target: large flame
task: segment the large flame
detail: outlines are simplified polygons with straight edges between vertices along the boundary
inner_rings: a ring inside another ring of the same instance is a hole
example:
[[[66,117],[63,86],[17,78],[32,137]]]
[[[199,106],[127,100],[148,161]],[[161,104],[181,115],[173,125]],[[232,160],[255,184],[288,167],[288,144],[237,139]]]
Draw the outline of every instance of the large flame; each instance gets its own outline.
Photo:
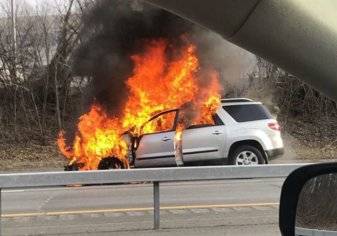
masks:
[[[125,141],[119,137],[122,131],[119,119],[115,118],[109,118],[102,108],[97,104],[93,104],[89,112],[80,117],[77,127],[77,133],[74,139],[72,148],[67,147],[65,143],[64,132],[61,131],[57,140],[59,148],[63,155],[72,160],[71,163],[76,162],[84,165],[80,169],[87,170],[97,169],[100,160],[105,157],[111,156],[115,156],[119,158],[124,162],[127,151],[127,145]]]
[[[190,124],[209,124],[213,123],[212,114],[214,114],[220,103],[220,86],[218,80],[218,73],[208,68],[206,74],[203,70],[203,80],[198,77],[200,74],[199,61],[196,55],[196,48],[194,44],[189,43],[182,47],[178,50],[174,50],[173,56],[167,57],[167,50],[173,50],[164,39],[148,41],[142,53],[131,56],[134,66],[133,75],[125,81],[129,91],[123,111],[119,116],[113,117],[109,117],[107,112],[98,104],[93,104],[89,112],[81,116],[77,125],[77,132],[71,147],[67,146],[63,131],[59,132],[58,142],[58,146],[62,154],[72,161],[83,165],[82,170],[88,170],[97,169],[99,161],[104,157],[113,156],[119,158],[122,162],[127,162],[127,157],[128,147],[121,137],[121,134],[129,130],[133,135],[138,136],[145,132],[149,133],[158,129],[152,123],[143,127],[144,123],[147,121],[155,114],[162,111],[179,108],[188,103],[193,104],[191,112],[195,113]],[[172,118],[168,117],[160,121],[160,125],[164,127],[171,123]],[[181,138],[181,132],[186,128],[184,124],[180,124],[177,133]],[[209,81],[205,84],[201,84],[200,81]]]

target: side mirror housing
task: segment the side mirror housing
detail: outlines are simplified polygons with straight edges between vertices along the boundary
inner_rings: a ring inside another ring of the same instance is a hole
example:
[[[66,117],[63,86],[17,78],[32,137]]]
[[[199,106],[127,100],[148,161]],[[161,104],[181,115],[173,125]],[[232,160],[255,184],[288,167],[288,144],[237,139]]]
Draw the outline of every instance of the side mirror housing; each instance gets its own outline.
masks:
[[[324,163],[305,166],[296,170],[288,176],[283,185],[281,193],[279,217],[279,225],[282,235],[285,236],[329,235],[330,236],[337,235],[337,163]]]

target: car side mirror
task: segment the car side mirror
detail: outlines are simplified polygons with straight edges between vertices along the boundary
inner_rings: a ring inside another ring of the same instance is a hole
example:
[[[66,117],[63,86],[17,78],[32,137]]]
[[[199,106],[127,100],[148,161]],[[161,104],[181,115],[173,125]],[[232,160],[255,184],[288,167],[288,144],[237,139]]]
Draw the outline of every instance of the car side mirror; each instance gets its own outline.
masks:
[[[318,235],[332,236],[337,235],[337,163],[324,163],[305,166],[298,169],[289,175],[282,186],[279,217],[279,224],[281,232],[283,236],[320,236]]]

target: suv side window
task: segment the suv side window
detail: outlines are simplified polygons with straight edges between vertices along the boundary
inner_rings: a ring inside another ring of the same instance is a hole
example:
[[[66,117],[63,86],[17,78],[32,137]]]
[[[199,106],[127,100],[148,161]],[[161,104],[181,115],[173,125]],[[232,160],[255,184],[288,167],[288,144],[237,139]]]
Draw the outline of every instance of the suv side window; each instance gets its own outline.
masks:
[[[272,118],[272,116],[267,109],[263,105],[259,104],[247,104],[243,105],[235,105],[223,106],[223,108],[230,116],[234,118],[235,121],[239,122],[243,122],[259,120],[270,119]]]
[[[223,121],[222,121],[218,115],[219,114],[214,113],[216,114],[212,115],[213,121],[214,121],[214,125],[217,126],[224,125]]]
[[[146,123],[144,124],[142,130],[143,134],[148,134],[164,132],[172,131],[174,129],[176,114],[178,112],[174,111],[167,111],[169,112],[162,113],[154,117]]]
[[[212,115],[213,123],[207,124],[194,124],[188,127],[188,129],[199,128],[205,127],[214,126],[224,125],[223,121],[221,120],[219,116],[216,113]]]

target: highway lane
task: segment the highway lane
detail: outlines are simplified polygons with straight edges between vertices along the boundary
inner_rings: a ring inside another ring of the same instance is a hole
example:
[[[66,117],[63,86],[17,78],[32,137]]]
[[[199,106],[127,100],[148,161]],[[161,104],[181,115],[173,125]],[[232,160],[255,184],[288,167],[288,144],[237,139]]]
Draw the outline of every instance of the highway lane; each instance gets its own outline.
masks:
[[[3,213],[30,212],[37,212],[75,210],[80,209],[131,208],[152,207],[152,184],[127,184],[123,185],[80,187],[48,188],[21,190],[5,190],[3,196]],[[282,183],[282,179],[260,179],[256,180],[242,180],[220,181],[207,181],[172,183],[165,183],[161,184],[161,200],[162,206],[169,205],[190,205],[227,204],[231,204],[263,202],[278,202],[279,192]],[[19,206],[18,202],[23,202]]]
[[[48,188],[19,190],[3,190],[3,232],[7,235],[70,235],[83,234],[98,235],[113,231],[113,235],[134,235],[135,230],[143,230],[143,236],[151,232],[153,214],[152,209],[152,185],[144,183],[134,183],[134,184],[103,186],[79,187]],[[277,232],[277,219],[280,190],[283,179],[248,179],[246,180],[209,181],[170,183],[161,184],[161,225],[164,230],[159,232],[169,235],[172,230],[174,236],[184,231],[186,235],[198,235],[213,226],[211,231],[216,235],[216,229],[222,236],[227,229],[235,230],[249,225],[257,229],[268,227],[260,232]],[[239,235],[252,235],[248,232]]]

